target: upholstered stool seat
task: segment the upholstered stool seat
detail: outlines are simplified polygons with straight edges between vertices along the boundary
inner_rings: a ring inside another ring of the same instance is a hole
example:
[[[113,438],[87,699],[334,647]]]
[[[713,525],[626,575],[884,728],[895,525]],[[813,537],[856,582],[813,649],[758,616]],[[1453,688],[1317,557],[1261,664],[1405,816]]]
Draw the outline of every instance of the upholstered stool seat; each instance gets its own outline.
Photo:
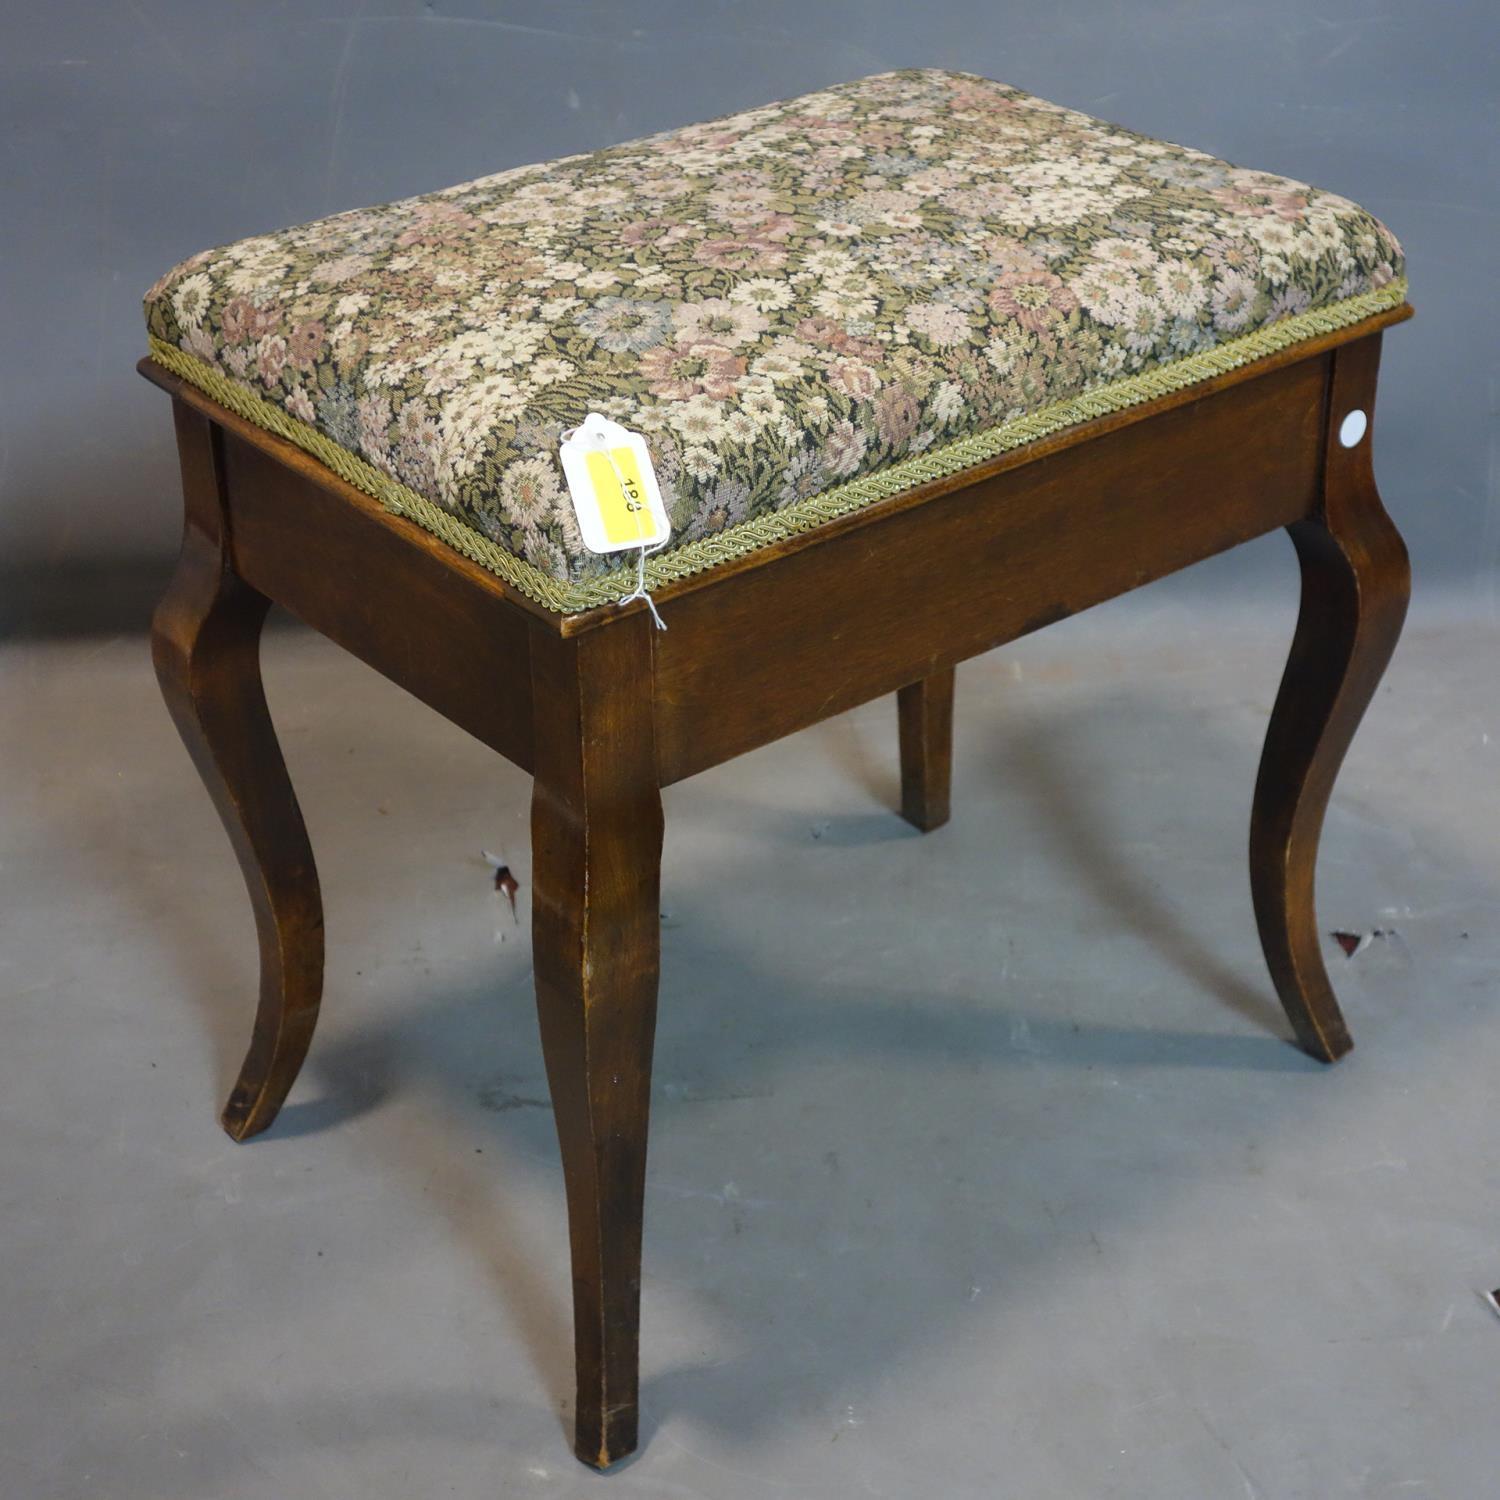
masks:
[[[258,921],[262,985],[251,1045],[222,1117],[236,1141],[271,1127],[309,1049],[322,992],[322,905],[313,857],[261,689],[257,638],[270,603],[280,603],[533,776],[529,890],[538,1017],[568,1197],[576,1364],[575,1451],[603,1468],[636,1446],[642,1225],[661,926],[662,788],[879,695],[897,696],[902,816],[925,833],[949,819],[955,664],[1235,545],[1284,527],[1302,566],[1302,611],[1262,754],[1249,831],[1252,905],[1271,978],[1299,1044],[1330,1063],[1352,1045],[1323,960],[1312,886],[1323,814],[1341,761],[1399,635],[1408,596],[1407,553],[1376,492],[1370,447],[1382,331],[1408,317],[1402,252],[1383,225],[1344,198],[1151,139],[970,75],[920,70],[882,75],[687,129],[246,240],[184,261],[148,293],[149,378],[172,394],[186,508],[181,559],[152,625],[164,696],[235,844]],[[646,557],[641,480],[618,465],[652,462],[671,533]],[[638,519],[631,552],[592,552],[605,501]],[[623,425],[624,459],[575,446],[605,433],[592,417]],[[701,1000],[683,975],[672,1003]]]
[[[648,567],[653,584],[679,578],[1083,420],[1180,388],[1403,300],[1399,245],[1379,221],[1342,197],[1139,135],[972,75],[915,70],[881,75],[729,118],[256,237],[190,258],[151,289],[146,307],[155,358],[249,419],[302,445],[355,484],[555,610],[576,611],[620,596],[619,560],[585,550],[557,461],[559,437],[594,409],[647,436],[672,523],[672,539]]]

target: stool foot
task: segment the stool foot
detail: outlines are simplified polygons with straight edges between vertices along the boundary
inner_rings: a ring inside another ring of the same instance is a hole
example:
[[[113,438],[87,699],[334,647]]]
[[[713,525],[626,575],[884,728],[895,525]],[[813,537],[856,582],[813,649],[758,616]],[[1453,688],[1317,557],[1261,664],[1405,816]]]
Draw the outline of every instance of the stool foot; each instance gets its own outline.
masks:
[[[949,821],[952,756],[952,733],[955,675],[951,666],[898,690],[898,723],[901,773],[901,816],[922,832],[932,831]]]
[[[232,572],[222,500],[218,429],[203,416],[178,404],[177,429],[186,504],[186,525],[177,569],[152,621],[153,659],[163,696],[235,849],[254,910],[260,950],[260,995],[250,1048],[222,1116],[223,1128],[237,1142],[263,1130],[272,1123],[305,1058],[318,1014],[323,972],[323,917],[317,876],[306,832],[264,699],[259,666],[259,639],[269,601]]]
[[[642,613],[633,628],[622,625],[567,641],[540,627],[534,634],[535,776],[532,805],[534,971],[541,1036],[563,1164],[571,1246],[577,1392],[574,1451],[585,1464],[602,1469],[633,1452],[637,1441],[639,1307],[647,1129],[660,945],[659,877],[663,821],[652,728],[651,620]]]
[[[1379,341],[1375,336],[1337,351],[1331,391],[1323,503],[1318,514],[1289,527],[1302,570],[1302,600],[1292,648],[1268,729],[1254,798],[1250,835],[1251,885],[1260,938],[1271,975],[1301,1047],[1317,1059],[1334,1062],[1353,1045],[1326,972],[1314,904],[1314,873],[1325,809],[1339,767],[1395,647],[1404,619],[1410,590],[1406,546],[1381,504],[1373,479],[1368,438],[1345,450],[1335,435],[1348,409],[1372,410]]]

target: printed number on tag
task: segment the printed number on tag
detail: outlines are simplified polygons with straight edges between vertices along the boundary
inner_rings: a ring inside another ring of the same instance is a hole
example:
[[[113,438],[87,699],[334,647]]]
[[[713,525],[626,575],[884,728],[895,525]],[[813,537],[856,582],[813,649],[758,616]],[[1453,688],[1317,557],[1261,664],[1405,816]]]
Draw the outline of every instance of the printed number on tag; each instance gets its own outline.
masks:
[[[585,545],[593,552],[604,553],[657,545],[667,539],[670,529],[645,438],[593,412],[565,437],[559,454]]]

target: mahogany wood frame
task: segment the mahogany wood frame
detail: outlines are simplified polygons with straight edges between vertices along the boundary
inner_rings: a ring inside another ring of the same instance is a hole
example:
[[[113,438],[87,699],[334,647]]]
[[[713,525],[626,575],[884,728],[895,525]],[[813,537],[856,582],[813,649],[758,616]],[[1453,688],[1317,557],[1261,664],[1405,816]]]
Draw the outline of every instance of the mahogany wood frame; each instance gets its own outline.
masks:
[[[1406,551],[1375,490],[1368,434],[1347,449],[1336,434],[1349,410],[1373,413],[1382,328],[1411,314],[1405,306],[1156,401],[1102,418],[656,592],[669,631],[656,632],[642,603],[556,616],[348,485],[299,449],[242,420],[147,359],[140,370],[173,396],[187,514],[180,563],[153,621],[154,658],[165,698],[232,839],[256,911],[262,983],[251,1045],[222,1121],[236,1141],[269,1127],[304,1061],[317,1015],[322,981],[322,913],[313,856],[260,689],[259,628],[273,599],[533,775],[534,959],[540,1027],[564,1166],[573,1264],[577,1390],[575,1451],[601,1468],[635,1449],[641,1235],[648,1108],[659,955],[660,788],[876,696],[899,693],[902,815],[925,831],[948,818],[954,663],[1280,526],[1290,531],[1302,569],[1302,608],[1256,785],[1249,842],[1254,909],[1271,976],[1301,1046],[1330,1062],[1352,1045],[1321,958],[1312,883],[1324,810],[1341,760],[1395,645],[1409,596]]]

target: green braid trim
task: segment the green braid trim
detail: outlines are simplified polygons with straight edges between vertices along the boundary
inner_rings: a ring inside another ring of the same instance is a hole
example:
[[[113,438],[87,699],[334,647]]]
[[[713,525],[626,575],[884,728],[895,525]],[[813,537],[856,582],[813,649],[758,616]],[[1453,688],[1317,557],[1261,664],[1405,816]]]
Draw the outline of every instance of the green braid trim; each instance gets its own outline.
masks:
[[[645,565],[646,586],[653,589],[742,557],[880,501],[994,459],[1001,454],[1082,423],[1177,392],[1308,340],[1352,325],[1404,302],[1408,283],[1402,277],[1374,290],[1285,318],[1209,349],[1085,392],[857,478],[781,509],[652,556]],[[357,489],[429,531],[530,598],[559,613],[574,613],[616,602],[635,587],[635,564],[581,582],[560,581],[500,546],[449,511],[411,489],[206,362],[152,336],[150,357],[242,418],[299,446]]]

